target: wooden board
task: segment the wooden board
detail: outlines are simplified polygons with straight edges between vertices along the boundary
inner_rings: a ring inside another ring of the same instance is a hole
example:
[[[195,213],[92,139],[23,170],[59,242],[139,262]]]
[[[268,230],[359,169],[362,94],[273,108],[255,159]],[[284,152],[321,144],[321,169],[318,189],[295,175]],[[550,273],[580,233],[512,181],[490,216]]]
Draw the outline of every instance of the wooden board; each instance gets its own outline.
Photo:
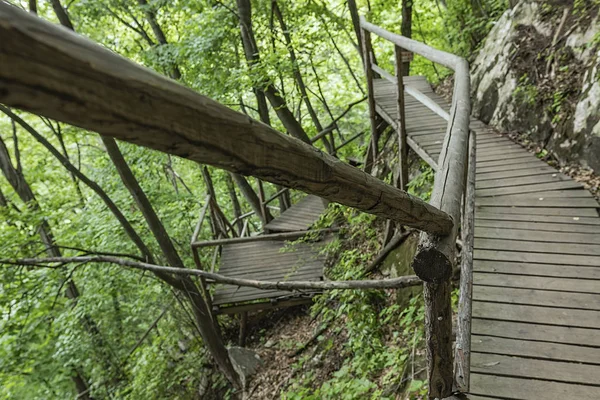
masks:
[[[588,364],[566,363],[561,361],[547,360],[540,360],[528,358],[503,355],[478,353],[473,352],[471,358],[471,372],[492,374],[502,376],[516,376],[522,378],[530,378],[547,380],[559,382],[594,385],[598,383],[598,377],[600,377],[600,366]]]
[[[529,305],[510,304],[479,301],[473,301],[473,318],[484,318],[507,321],[523,322],[550,325],[585,328],[600,329],[600,312],[593,310],[583,310],[568,308],[548,307]]]
[[[578,224],[576,220],[571,223],[534,222],[522,221],[500,220],[478,218],[475,222],[475,227],[488,228],[496,228],[513,229],[558,233],[583,233],[598,234],[599,230],[598,226],[582,224]],[[570,237],[570,235],[564,235],[564,237]]]
[[[472,321],[472,334],[490,336],[513,339],[520,339],[529,341],[553,343],[566,344],[589,347],[600,348],[600,335],[598,335],[596,330],[592,329],[564,326],[556,326],[526,322],[508,321],[474,318]]]
[[[504,355],[521,356],[544,360],[551,360],[594,364],[596,369],[600,362],[600,348],[558,343],[552,343],[529,340],[514,339],[490,336],[472,335],[472,351],[478,353]]]
[[[325,207],[322,199],[315,196],[307,196],[289,208],[278,217],[274,219],[265,226],[265,230],[270,231],[276,231],[280,232],[287,231],[296,231],[307,230],[318,220],[325,210]]]
[[[525,379],[475,373],[471,375],[471,393],[478,395],[490,395],[497,399],[507,399],[538,400],[545,397],[549,399],[572,400],[580,400],[587,399],[591,400],[600,398],[600,387],[594,386],[586,386],[573,383],[566,383],[533,379]]]
[[[521,279],[523,276],[546,277],[557,277],[579,279],[583,279],[600,280],[600,267],[590,267],[569,265],[547,264],[537,263],[515,262],[492,260],[474,260],[474,272],[483,272],[497,274],[506,274],[519,275]],[[591,285],[595,286],[600,283],[591,280]]]
[[[475,238],[497,239],[520,240],[542,242],[569,243],[584,244],[600,244],[600,231],[593,233],[574,233],[570,232],[567,234],[563,232],[544,231],[517,229],[497,228],[481,227],[476,225],[475,230]]]
[[[506,288],[522,288],[555,291],[586,293],[600,295],[600,282],[590,279],[574,279],[563,277],[553,277],[531,276],[512,274],[490,273],[483,273],[478,270],[473,273],[473,284],[481,286],[494,286]],[[589,270],[598,270],[598,268],[586,268]],[[592,307],[600,307],[600,304],[597,305],[593,304]],[[569,269],[564,267],[561,269]],[[510,293],[506,292],[507,296]]]
[[[600,311],[600,294],[566,292],[562,292],[549,290],[540,290],[524,288],[517,288],[473,285],[473,299],[483,302],[490,302],[506,304],[512,304],[551,307],[573,308],[572,309]],[[548,309],[547,312],[551,313],[552,309]],[[493,277],[487,281],[493,281]],[[600,319],[598,322],[600,327]]]
[[[593,215],[590,217],[568,216],[545,216],[542,218],[536,215],[524,214],[508,214],[500,212],[502,210],[497,210],[495,213],[493,208],[487,209],[483,208],[476,211],[476,224],[478,220],[509,221],[550,223],[567,224],[588,225],[594,227],[600,225],[600,218]]]
[[[479,121],[472,119],[470,128],[476,132],[477,148],[475,236],[473,287],[471,391],[468,397],[474,400],[559,398],[564,399],[600,399],[600,268],[600,231],[599,204],[579,183],[564,175],[506,136],[499,135]],[[422,155],[427,154],[436,161],[443,146],[446,124],[441,118],[411,98],[406,112],[409,134]],[[380,82],[380,108],[392,115],[396,114],[395,89],[392,85]],[[428,95],[447,111],[450,106],[438,96],[427,90]],[[421,77],[421,86],[428,86]]]
[[[600,267],[600,257],[594,256],[571,255],[539,253],[533,253],[514,251],[474,249],[474,259],[477,260],[504,261],[517,262],[550,264],[567,265],[596,267]]]
[[[564,243],[558,243],[554,242],[548,243],[535,241],[495,239],[480,238],[476,237],[474,247],[476,249],[494,250],[511,251],[533,253],[540,253],[583,256],[584,255],[595,256],[600,260],[600,245],[594,244]]]

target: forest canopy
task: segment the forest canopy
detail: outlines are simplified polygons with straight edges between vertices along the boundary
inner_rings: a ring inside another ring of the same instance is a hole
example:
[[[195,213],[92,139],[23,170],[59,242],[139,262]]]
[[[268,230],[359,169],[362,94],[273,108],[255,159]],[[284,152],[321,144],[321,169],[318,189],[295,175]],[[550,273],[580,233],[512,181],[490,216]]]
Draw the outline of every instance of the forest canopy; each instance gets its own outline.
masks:
[[[509,2],[497,0],[352,1],[322,0],[290,1],[265,0],[179,1],[149,0],[28,0],[9,3],[88,38],[125,57],[217,101],[307,142],[321,133],[313,145],[344,160],[363,157],[370,132],[360,48],[351,11],[353,7],[373,23],[436,47],[470,58]],[[218,205],[209,224],[203,224],[198,234],[199,240],[216,239],[218,230],[237,217],[253,212],[245,229],[240,223],[230,229],[260,232],[270,213],[277,215],[302,195],[296,192],[278,198],[277,205],[261,213],[256,201],[277,195],[282,188],[122,142],[69,125],[0,105],[0,259],[101,255],[181,268],[195,268],[189,243],[208,196]],[[21,266],[2,264],[0,275],[0,399],[117,398],[139,399],[227,397],[235,390],[229,379],[230,366],[214,361],[209,352],[223,344],[202,340],[216,333],[203,324],[205,305],[198,295],[198,284],[188,277],[128,269],[104,262],[81,261],[77,263]],[[385,345],[375,343],[377,358],[356,360],[365,373],[348,390],[372,390],[368,369],[381,368]],[[410,67],[410,75],[423,75],[436,84],[451,73],[416,55]],[[374,39],[380,65],[393,71],[393,45]],[[357,324],[348,343],[358,355],[369,352],[358,344],[360,330],[374,327]],[[352,278],[352,266],[365,261],[364,255],[350,254],[344,260],[349,270],[338,270],[339,275]],[[363,302],[377,294],[336,295],[339,301]],[[200,252],[200,264],[212,265],[213,252]],[[372,218],[353,215],[355,225],[371,225]],[[313,306],[322,312],[325,299]],[[219,320],[226,332],[229,320]]]

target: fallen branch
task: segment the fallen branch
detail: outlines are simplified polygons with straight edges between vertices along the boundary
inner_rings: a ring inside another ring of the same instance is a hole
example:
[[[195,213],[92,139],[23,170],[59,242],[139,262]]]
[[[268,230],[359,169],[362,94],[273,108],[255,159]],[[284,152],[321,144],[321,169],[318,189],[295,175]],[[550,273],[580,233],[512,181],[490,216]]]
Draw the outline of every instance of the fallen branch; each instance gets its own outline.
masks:
[[[237,286],[252,287],[264,290],[286,290],[291,291],[298,290],[371,289],[384,289],[401,288],[420,285],[422,281],[416,276],[404,276],[399,278],[379,280],[318,281],[266,281],[234,278],[201,270],[163,266],[125,259],[109,256],[96,256],[64,257],[9,259],[0,260],[0,264],[8,265],[31,266],[51,268],[57,268],[50,265],[57,263],[62,266],[69,263],[96,262],[109,263],[140,270],[179,275],[191,275],[200,276],[218,283],[227,284]]]

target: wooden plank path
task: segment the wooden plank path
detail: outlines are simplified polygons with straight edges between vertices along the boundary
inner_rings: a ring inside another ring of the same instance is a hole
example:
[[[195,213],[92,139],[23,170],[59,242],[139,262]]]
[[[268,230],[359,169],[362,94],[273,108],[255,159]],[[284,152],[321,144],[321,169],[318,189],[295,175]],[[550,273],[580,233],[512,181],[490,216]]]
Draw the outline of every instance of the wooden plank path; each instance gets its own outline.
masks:
[[[325,256],[320,253],[325,242],[305,243],[298,243],[293,245],[281,240],[272,240],[222,245],[220,264],[218,272],[225,276],[248,279],[272,281],[314,280],[318,281],[323,279]],[[308,230],[320,217],[326,208],[321,198],[310,195],[303,198],[265,226],[265,230],[279,232]],[[239,287],[227,285],[217,285],[212,302],[219,312],[223,306],[250,302],[260,300],[271,302],[277,300],[299,298],[298,294],[287,291],[265,290],[249,287]],[[300,298],[308,298],[315,292],[305,292]],[[225,308],[221,311],[227,312]]]
[[[497,134],[479,121],[471,120],[471,127],[477,136],[475,240],[473,286],[471,382],[469,399],[538,399],[544,397],[567,399],[600,399],[600,228],[599,203],[579,183],[562,174],[507,138]],[[406,129],[418,155],[424,153],[437,162],[446,130],[447,122],[410,96],[406,95]],[[394,126],[397,117],[395,85],[383,80],[376,80],[374,85],[378,112]],[[434,93],[424,77],[405,77],[405,84],[414,86],[448,111],[448,103]]]

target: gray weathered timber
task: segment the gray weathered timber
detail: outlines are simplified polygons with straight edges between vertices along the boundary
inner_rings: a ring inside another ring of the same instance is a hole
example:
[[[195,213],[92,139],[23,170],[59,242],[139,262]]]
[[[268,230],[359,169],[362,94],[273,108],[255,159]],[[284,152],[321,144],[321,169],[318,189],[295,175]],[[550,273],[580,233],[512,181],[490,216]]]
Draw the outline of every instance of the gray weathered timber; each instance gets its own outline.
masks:
[[[454,55],[437,50],[423,44],[387,31],[368,22],[361,17],[361,27],[393,43],[397,46],[421,55],[430,60],[441,64],[455,71],[454,95],[448,123],[442,119],[442,123],[427,117],[419,123],[419,127],[430,127],[447,126],[446,134],[438,161],[435,179],[430,204],[448,213],[454,221],[453,230],[444,236],[422,233],[417,252],[412,265],[417,275],[426,282],[424,289],[429,391],[429,398],[446,398],[452,394],[453,379],[452,368],[450,285],[449,281],[455,261],[455,245],[461,213],[461,202],[465,186],[470,116],[470,80],[468,63],[463,59]],[[407,136],[410,132],[407,118]]]
[[[0,54],[2,61],[0,72],[0,102],[116,138],[245,175],[253,175],[271,182],[294,188],[416,228],[440,234],[450,233],[453,223],[447,214],[398,189],[384,183],[296,139],[283,135],[269,127],[117,55],[73,33],[41,20],[5,3],[0,3]]]
[[[320,217],[324,212],[326,208],[321,198],[309,195],[299,201],[265,226],[265,230],[281,232],[284,231],[297,231],[309,229]]]
[[[600,356],[596,350],[600,347],[600,314],[599,308],[600,255],[598,249],[600,222],[598,204],[591,194],[574,181],[566,177],[524,149],[521,156],[508,137],[486,133],[486,128],[471,121],[471,128],[477,132],[477,147],[485,146],[481,154],[498,159],[477,163],[476,178],[480,183],[476,191],[473,291],[476,299],[472,304],[472,352],[531,360],[544,360],[539,369],[525,369],[526,375],[545,374],[548,378],[506,377],[507,370],[493,360],[485,363],[485,375],[471,371],[469,399],[491,398],[537,399],[541,390],[556,388],[564,399],[597,398],[591,395],[598,387],[571,377],[569,383],[560,380],[562,376],[569,376],[571,363],[600,366]],[[442,148],[444,134],[440,130],[432,131],[431,124],[423,123],[424,116],[443,124],[443,119],[429,108],[411,101],[411,96],[407,94],[407,134],[414,147],[431,158]],[[377,110],[382,115],[387,114],[395,119],[395,83],[375,80]],[[496,157],[508,149],[518,158],[505,159]],[[511,388],[494,386],[497,382],[519,385]],[[419,91],[432,97],[431,91],[419,84]],[[432,96],[446,110],[449,105]],[[416,76],[404,86],[416,85]],[[457,344],[460,339],[460,327],[457,327]],[[455,364],[460,360],[455,356]]]
[[[457,325],[457,333],[455,349],[454,370],[455,386],[462,392],[469,392],[471,345],[471,320],[473,273],[473,247],[475,228],[474,224],[475,214],[475,191],[476,161],[476,131],[471,131],[469,138],[469,157],[466,189],[464,197],[464,207],[461,231],[461,237],[463,245],[461,254],[460,280]]]

